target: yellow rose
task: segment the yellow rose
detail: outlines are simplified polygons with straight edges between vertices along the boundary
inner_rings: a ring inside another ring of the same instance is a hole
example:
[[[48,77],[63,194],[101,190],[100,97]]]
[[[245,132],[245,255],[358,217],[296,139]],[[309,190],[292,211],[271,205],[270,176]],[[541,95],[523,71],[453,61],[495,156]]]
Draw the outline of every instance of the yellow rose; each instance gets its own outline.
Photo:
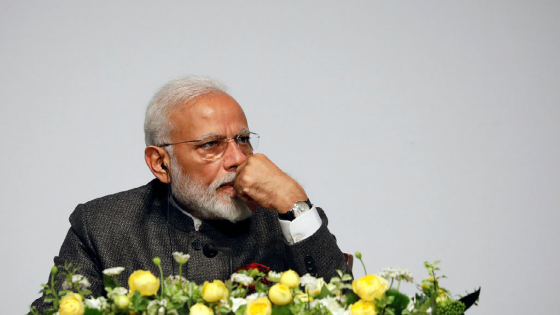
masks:
[[[115,305],[120,309],[124,309],[129,306],[130,302],[129,298],[128,297],[123,295],[118,295],[114,300]]]
[[[351,315],[375,315],[377,314],[375,308],[374,303],[370,301],[360,300],[358,302],[354,303],[351,307],[350,311]]]
[[[202,292],[202,296],[205,301],[210,302],[216,302],[220,300],[228,298],[229,293],[225,285],[221,280],[215,280],[211,283],[206,280],[203,285]]]
[[[291,270],[286,270],[288,271],[283,272],[280,278],[280,283],[285,285],[292,289],[295,288],[299,286],[299,276],[295,271]]]
[[[438,302],[438,303],[448,299],[447,293],[444,290],[440,289],[439,290],[439,294],[436,298],[436,302]]]
[[[202,303],[197,303],[191,307],[190,310],[190,314],[193,315],[214,315],[213,310]]]
[[[274,304],[279,305],[284,305],[288,304],[293,301],[292,300],[293,298],[288,286],[285,285],[280,283],[277,283],[271,287],[268,293],[269,298]]]
[[[257,299],[250,302],[245,312],[245,315],[271,315],[272,311],[272,307],[270,302],[267,297],[262,297]]]
[[[352,288],[355,293],[362,299],[366,301],[372,301],[376,298],[381,298],[383,294],[388,290],[389,284],[387,280],[381,277],[374,275],[368,275],[352,282]]]
[[[424,284],[424,281],[431,282],[433,285],[434,281],[437,283],[437,280],[434,279],[434,277],[429,276],[431,277],[426,278],[423,282],[421,286],[423,291],[426,293],[430,291],[430,287]]]
[[[150,296],[156,294],[159,288],[160,284],[160,280],[153,275],[150,271],[142,270],[137,270],[131,274],[128,281],[129,285],[129,290],[131,294],[135,291],[139,291],[142,296]]]
[[[58,313],[61,315],[83,315],[85,311],[84,302],[83,304],[83,299],[80,294],[75,293],[72,292],[68,293],[60,300],[59,311]]]

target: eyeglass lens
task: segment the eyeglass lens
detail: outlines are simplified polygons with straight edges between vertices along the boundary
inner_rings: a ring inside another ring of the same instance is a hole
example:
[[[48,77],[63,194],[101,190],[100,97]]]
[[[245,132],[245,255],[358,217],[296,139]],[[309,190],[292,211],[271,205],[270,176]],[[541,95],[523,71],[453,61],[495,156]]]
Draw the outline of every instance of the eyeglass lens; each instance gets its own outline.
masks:
[[[259,140],[259,135],[252,133],[254,134],[239,135],[232,139],[217,139],[213,140],[205,141],[198,145],[198,150],[204,160],[213,160],[221,157],[223,153],[227,150],[229,142],[233,140],[235,141],[240,151],[245,155],[252,154],[258,146]]]

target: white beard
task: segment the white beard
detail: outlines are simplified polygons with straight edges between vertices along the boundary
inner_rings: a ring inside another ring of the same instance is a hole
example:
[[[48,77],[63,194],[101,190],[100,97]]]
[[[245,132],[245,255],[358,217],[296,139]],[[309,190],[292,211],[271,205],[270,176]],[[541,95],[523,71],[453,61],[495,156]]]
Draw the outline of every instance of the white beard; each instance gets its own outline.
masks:
[[[188,211],[192,213],[192,215],[201,219],[224,219],[235,222],[248,218],[252,215],[251,211],[242,199],[238,198],[232,198],[228,196],[218,196],[217,190],[221,185],[234,181],[236,174],[232,172],[221,178],[217,179],[207,187],[199,178],[192,178],[180,170],[180,167],[176,167],[171,167],[171,187],[173,195],[181,205],[188,207]]]

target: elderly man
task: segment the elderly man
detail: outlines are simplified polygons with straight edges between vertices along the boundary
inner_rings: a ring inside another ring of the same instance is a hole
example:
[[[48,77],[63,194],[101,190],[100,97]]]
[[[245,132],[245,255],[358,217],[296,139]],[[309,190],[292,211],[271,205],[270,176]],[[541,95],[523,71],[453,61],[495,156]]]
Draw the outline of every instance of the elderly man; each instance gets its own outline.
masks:
[[[301,274],[309,273],[329,279],[339,269],[350,272],[332,234],[327,230],[327,220],[323,211],[312,205],[303,188],[262,154],[253,154],[260,136],[250,130],[243,110],[219,81],[201,77],[188,77],[169,82],[155,94],[147,109],[145,121],[145,161],[156,179],[142,187],[100,198],[78,206],[70,217],[71,226],[58,256],[54,261],[57,266],[71,261],[89,281],[94,295],[104,294],[102,271],[107,268],[121,266],[126,270],[118,276],[119,283],[126,283],[131,272],[138,269],[149,270],[158,274],[151,258],[160,257],[164,275],[178,274],[171,253],[177,251],[190,254],[191,258],[186,266],[186,277],[199,283],[213,279],[228,279],[231,270],[254,262],[266,265],[276,271],[292,269]],[[44,305],[40,299],[33,303],[41,309]]]

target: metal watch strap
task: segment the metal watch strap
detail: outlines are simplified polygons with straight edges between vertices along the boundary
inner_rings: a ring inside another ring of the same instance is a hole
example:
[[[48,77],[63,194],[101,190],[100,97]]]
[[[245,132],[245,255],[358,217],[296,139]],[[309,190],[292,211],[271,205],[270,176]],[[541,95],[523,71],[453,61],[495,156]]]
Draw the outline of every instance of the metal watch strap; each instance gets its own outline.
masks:
[[[278,213],[279,219],[284,220],[293,221],[296,217],[294,211],[294,209],[299,201],[297,201],[293,208],[285,213]],[[309,208],[310,210],[313,206],[311,202],[310,203],[309,197],[305,202]]]

